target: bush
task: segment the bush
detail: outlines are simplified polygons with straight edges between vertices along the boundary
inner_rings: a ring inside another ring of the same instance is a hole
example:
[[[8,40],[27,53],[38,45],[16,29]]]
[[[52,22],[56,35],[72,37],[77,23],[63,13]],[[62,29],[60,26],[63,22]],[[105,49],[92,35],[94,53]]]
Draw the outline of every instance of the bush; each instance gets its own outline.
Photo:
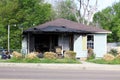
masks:
[[[114,55],[115,57],[118,53],[119,52],[115,49],[111,49],[109,53],[110,54]]]
[[[71,59],[75,59],[76,57],[76,52],[72,51],[65,51],[64,56],[64,58]]]
[[[87,56],[87,60],[95,59],[95,54],[91,54],[88,58]]]
[[[110,54],[105,54],[103,58],[103,60],[107,61],[111,61],[115,59],[114,55]]]
[[[115,58],[115,59],[119,59],[120,61],[120,54],[118,54]]]
[[[27,54],[25,58],[32,59],[37,58],[37,55],[36,57],[37,54],[36,55],[33,51],[32,53]]]
[[[57,58],[57,54],[53,52],[45,52],[44,54],[44,58],[49,59],[56,59]]]
[[[95,59],[95,55],[92,48],[88,48],[88,53],[87,60],[94,59]]]
[[[19,59],[23,58],[22,54],[18,52],[14,51],[13,52],[12,54],[14,58]]]

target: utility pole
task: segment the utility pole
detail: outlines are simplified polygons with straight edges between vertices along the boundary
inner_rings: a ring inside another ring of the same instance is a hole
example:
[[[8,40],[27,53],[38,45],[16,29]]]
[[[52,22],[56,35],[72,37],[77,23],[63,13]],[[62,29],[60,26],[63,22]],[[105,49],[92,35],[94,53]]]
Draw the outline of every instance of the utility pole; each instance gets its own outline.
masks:
[[[10,52],[10,25],[8,25],[8,52]]]

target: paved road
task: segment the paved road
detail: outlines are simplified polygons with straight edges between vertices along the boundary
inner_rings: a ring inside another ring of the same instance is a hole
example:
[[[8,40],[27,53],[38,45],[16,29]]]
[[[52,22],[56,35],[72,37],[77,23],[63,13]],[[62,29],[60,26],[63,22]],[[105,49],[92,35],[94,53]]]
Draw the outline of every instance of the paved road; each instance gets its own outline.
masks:
[[[22,80],[20,79],[25,80],[120,80],[120,71],[105,71],[97,70],[99,71],[95,70],[73,70],[71,69],[72,70],[68,69],[69,70],[65,69],[61,70],[62,69],[58,70],[60,69],[48,69],[32,68],[27,68],[15,67],[17,68],[13,67],[0,67],[0,80]]]

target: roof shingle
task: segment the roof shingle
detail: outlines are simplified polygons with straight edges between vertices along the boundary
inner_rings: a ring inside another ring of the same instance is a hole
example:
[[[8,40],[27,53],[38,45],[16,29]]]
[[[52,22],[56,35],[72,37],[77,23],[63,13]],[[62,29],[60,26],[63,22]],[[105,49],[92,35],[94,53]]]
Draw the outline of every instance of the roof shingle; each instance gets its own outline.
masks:
[[[79,23],[64,19],[60,18],[61,19],[58,19],[48,22],[45,23],[37,26],[33,28],[30,28],[24,31],[27,32],[37,30],[41,31],[52,32],[53,31],[54,33],[57,29],[58,30],[62,32],[79,32],[77,33],[81,32],[79,33],[83,32],[96,33],[111,33],[111,32],[97,27],[89,26]]]

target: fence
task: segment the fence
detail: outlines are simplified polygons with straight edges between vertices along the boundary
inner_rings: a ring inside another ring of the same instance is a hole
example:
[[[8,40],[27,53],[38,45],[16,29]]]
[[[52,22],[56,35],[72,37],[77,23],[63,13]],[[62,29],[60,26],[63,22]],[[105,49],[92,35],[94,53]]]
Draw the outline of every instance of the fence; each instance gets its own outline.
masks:
[[[107,52],[108,52],[112,49],[116,49],[119,53],[120,51],[120,42],[114,42],[112,43],[107,43]]]

